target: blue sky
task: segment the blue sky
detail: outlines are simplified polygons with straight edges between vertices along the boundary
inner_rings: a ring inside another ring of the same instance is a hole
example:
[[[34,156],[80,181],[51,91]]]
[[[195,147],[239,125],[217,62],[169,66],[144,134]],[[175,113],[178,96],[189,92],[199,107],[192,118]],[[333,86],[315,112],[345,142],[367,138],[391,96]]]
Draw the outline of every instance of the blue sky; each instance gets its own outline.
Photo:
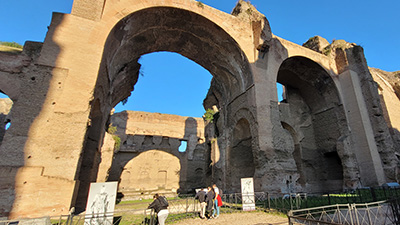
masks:
[[[400,0],[383,0],[378,2],[373,0],[342,0],[330,1],[312,0],[308,1],[288,0],[284,1],[268,0],[251,0],[252,4],[256,6],[258,10],[266,16],[270,23],[272,32],[276,35],[300,45],[315,35],[319,35],[330,41],[334,39],[341,39],[361,45],[364,49],[369,66],[389,71],[395,71],[400,70],[399,58],[400,46]],[[117,106],[117,112],[124,109],[166,113],[200,117],[203,113],[202,102],[209,87],[211,75],[195,63],[175,53],[154,53],[142,57],[141,62],[144,76],[140,77],[132,95],[125,106]],[[44,40],[53,11],[66,13],[70,13],[73,0],[0,0],[0,41],[13,41],[23,44],[26,40],[37,41]],[[202,2],[230,14],[237,0],[203,0]]]

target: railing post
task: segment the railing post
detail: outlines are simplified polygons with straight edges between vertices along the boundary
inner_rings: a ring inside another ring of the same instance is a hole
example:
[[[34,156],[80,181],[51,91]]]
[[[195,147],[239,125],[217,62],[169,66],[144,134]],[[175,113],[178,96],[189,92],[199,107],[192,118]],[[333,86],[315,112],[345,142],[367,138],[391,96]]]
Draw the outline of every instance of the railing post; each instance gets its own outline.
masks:
[[[337,207],[336,211],[338,214],[339,224],[342,224],[342,214],[340,208],[340,207],[337,203],[336,206]]]
[[[270,199],[269,192],[267,193],[268,203],[268,210],[271,210],[271,206]]]
[[[359,218],[358,215],[358,211],[356,207],[355,208],[355,204],[352,204],[351,207],[355,216],[355,219],[354,224],[360,224]]]
[[[384,187],[382,188],[384,193],[385,199],[388,199],[386,191],[386,188]]]
[[[370,214],[370,210],[368,206],[367,207],[366,209],[368,217],[368,221],[369,225],[373,225]]]
[[[188,204],[188,198],[186,198],[186,217],[188,213],[189,202]]]
[[[288,223],[289,225],[293,225],[292,221],[291,220],[292,215],[293,217],[293,212],[290,210],[288,213]]]
[[[328,192],[328,200],[330,206],[331,204],[330,194]]]
[[[237,203],[238,205],[237,200],[237,193],[234,194],[235,203],[235,207],[237,207]]]
[[[362,198],[360,189],[357,189],[358,194],[360,202],[359,200],[359,202],[362,203]]]
[[[377,201],[376,192],[375,194],[375,189],[373,188],[369,189],[371,190],[371,194],[374,202]]]

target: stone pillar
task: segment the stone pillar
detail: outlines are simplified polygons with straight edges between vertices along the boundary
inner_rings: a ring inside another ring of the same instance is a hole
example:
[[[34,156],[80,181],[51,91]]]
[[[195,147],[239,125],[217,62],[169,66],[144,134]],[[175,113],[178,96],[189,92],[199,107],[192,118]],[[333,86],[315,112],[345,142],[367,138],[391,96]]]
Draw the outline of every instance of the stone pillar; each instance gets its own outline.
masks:
[[[380,123],[385,123],[384,119],[375,118],[383,113],[376,113],[376,111],[382,111],[380,107],[376,84],[373,82],[364,57],[362,48],[353,44],[347,43],[341,40],[332,43],[332,48],[331,57],[334,57],[339,75],[340,89],[339,91],[342,99],[353,143],[353,150],[357,159],[360,169],[361,185],[366,186],[373,186],[380,185],[386,182],[386,176],[383,163],[382,153],[389,150],[382,150],[382,146],[378,147],[377,138],[378,133],[384,133],[386,129],[381,129]],[[391,140],[383,140],[385,146],[390,146]]]
[[[347,70],[339,75],[339,80],[341,84],[341,91],[344,106],[353,141],[353,150],[355,153],[360,168],[361,182],[363,186],[372,186],[379,185],[385,182],[382,164],[374,138],[371,122],[369,119],[364,97],[363,97],[360,84],[357,73],[351,70]]]

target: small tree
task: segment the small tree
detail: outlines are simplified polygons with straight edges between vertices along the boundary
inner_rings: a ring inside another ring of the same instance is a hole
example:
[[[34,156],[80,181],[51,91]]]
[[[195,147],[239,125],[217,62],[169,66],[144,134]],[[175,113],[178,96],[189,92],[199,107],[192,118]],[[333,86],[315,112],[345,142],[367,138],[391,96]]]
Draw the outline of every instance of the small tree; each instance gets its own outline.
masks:
[[[114,148],[115,150],[119,150],[121,143],[121,138],[115,134],[117,130],[117,127],[116,126],[112,126],[112,124],[110,124],[107,131],[110,135],[111,134],[115,142],[114,144]]]
[[[204,117],[207,122],[212,123],[214,119],[214,115],[216,112],[212,109],[208,108],[204,114]]]

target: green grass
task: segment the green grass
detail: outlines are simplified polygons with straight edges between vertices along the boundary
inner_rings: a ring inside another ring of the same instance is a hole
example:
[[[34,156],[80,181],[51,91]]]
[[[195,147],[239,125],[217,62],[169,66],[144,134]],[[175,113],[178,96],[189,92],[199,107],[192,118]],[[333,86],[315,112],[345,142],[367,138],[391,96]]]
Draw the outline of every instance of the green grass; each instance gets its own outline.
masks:
[[[122,213],[124,214],[117,215],[120,217],[114,217],[114,221],[115,219],[119,219],[119,225],[125,225],[138,224],[142,224],[142,223],[144,219],[143,215],[137,215],[126,213]],[[146,218],[150,218],[149,216]],[[115,224],[115,221],[114,222]]]
[[[118,205],[134,204],[143,203],[150,203],[154,200],[152,199],[145,199],[141,200],[133,200],[125,201],[121,201]]]
[[[13,47],[6,46],[0,45],[0,52],[1,52],[16,53],[14,54],[21,53],[22,51],[22,49]]]
[[[15,42],[6,42],[0,41],[0,45],[5,46],[7,46],[21,49],[24,47],[20,44]]]

